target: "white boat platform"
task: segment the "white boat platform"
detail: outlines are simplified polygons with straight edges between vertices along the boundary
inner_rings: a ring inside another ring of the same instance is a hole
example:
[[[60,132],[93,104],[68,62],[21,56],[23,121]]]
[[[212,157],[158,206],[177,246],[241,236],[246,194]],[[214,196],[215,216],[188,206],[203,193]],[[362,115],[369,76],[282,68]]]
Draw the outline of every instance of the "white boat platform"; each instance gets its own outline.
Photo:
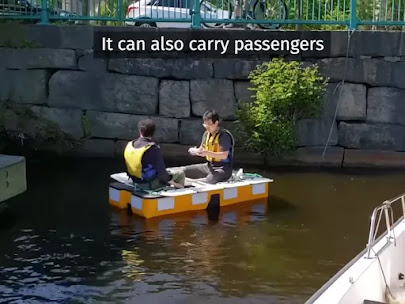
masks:
[[[20,156],[16,156],[0,154],[0,203],[18,195],[26,191],[27,190],[26,171],[26,162],[24,157]]]
[[[204,210],[213,206],[220,207],[258,200],[268,199],[269,193],[269,184],[274,181],[254,173],[243,173],[242,167],[239,171],[235,171],[230,179],[226,181],[213,184],[208,184],[202,179],[186,179],[186,188],[176,189],[171,186],[158,191],[142,191],[139,186],[133,183],[128,176],[126,172],[115,173],[110,176],[115,182],[110,183],[109,188],[109,204],[120,209],[131,209],[132,213],[145,218],[150,218],[172,214],[200,210]],[[166,168],[173,171],[179,170],[179,168]]]

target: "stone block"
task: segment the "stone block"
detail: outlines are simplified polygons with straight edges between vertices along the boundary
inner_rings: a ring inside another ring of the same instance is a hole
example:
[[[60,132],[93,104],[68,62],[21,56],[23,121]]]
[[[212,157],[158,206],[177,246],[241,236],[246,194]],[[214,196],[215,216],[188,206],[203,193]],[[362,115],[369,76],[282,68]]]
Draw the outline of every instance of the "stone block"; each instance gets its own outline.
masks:
[[[199,59],[181,58],[175,59],[171,58],[167,59],[157,58],[120,58],[109,60],[108,67],[109,71],[118,72],[124,74],[132,74],[136,75],[163,78],[188,79],[198,79],[211,78],[213,75],[213,71],[212,60],[203,59],[197,60]]]
[[[49,84],[49,105],[56,107],[64,107],[103,111],[140,114],[155,114],[158,102],[158,79],[154,78],[104,73],[96,73],[77,71],[58,71],[51,78]]]
[[[198,163],[203,163],[206,161],[205,158],[200,157],[191,155],[188,153],[189,145],[184,145],[172,143],[161,143],[160,146],[163,157],[164,158],[166,167],[181,166]]]
[[[13,23],[8,24],[2,24],[0,27],[0,46],[6,46],[21,47],[29,43],[30,47],[39,48],[76,49],[93,49],[93,26],[81,25],[77,26],[67,25],[57,25],[53,24],[37,26],[36,24],[30,25],[17,25]]]
[[[312,147],[305,147],[299,148],[295,151],[282,156],[278,158],[270,157],[266,157],[266,164],[271,167],[307,166],[328,167],[341,167],[342,165],[344,150],[342,147],[328,146],[325,151],[325,146],[314,146]]]
[[[246,102],[252,102],[254,101],[255,91],[248,89],[254,86],[250,82],[246,81],[235,81],[234,83],[234,87],[236,100],[238,104],[242,104]]]
[[[375,57],[386,56],[398,56],[399,54],[401,39],[401,32],[388,31],[357,31],[352,34],[350,45],[349,55],[354,57],[363,56],[371,56]]]
[[[364,83],[366,83],[372,86],[389,86],[393,80],[393,67],[399,63],[393,63],[382,59],[372,58],[367,58],[362,60],[363,62]]]
[[[90,72],[99,73],[107,72],[107,63],[106,59],[100,58],[94,58],[94,55],[91,53],[87,54],[85,54],[81,56],[77,56],[79,57],[78,62],[78,69],[82,71]]]
[[[345,57],[347,52],[348,36],[348,32],[346,31],[331,31],[330,34],[331,43],[330,44],[330,57]]]
[[[139,137],[138,125],[138,121],[148,118],[147,116],[116,113],[108,113],[104,112],[88,111],[86,116],[88,120],[90,132],[93,137],[132,140]],[[165,142],[170,143],[178,141],[178,120],[176,119],[156,117],[152,117],[152,118],[156,125],[156,130],[154,138],[158,143],[163,143]]]
[[[401,61],[401,57],[396,57],[386,56],[382,59],[384,59],[384,61],[391,62],[399,62]]]
[[[195,146],[199,146],[201,143],[203,132],[204,134],[205,129],[202,125],[202,119],[182,119],[180,123],[179,142],[184,145]]]
[[[124,152],[125,148],[129,141],[127,140],[117,140],[115,143],[115,158],[124,160]]]
[[[377,123],[385,123],[400,124],[405,125],[405,90],[398,89],[394,88],[381,87],[377,88],[370,88],[368,92],[367,119],[368,122]]]
[[[332,146],[337,144],[338,140],[337,126],[335,121],[332,119],[302,119],[297,122],[296,130],[297,134],[297,146],[319,146],[326,145],[331,130],[332,128],[332,132],[328,144]]]
[[[48,71],[44,70],[0,70],[0,99],[7,99],[17,103],[36,104],[44,104],[47,100],[47,92],[48,82],[50,75]]]
[[[342,84],[336,83],[328,83],[326,89],[326,91],[324,97],[322,113],[322,118],[329,118],[333,119],[335,114],[337,104],[336,103],[337,99],[333,96],[337,94],[337,88]]]
[[[361,59],[353,58],[348,58],[346,63],[346,58],[339,57],[341,58],[326,58],[316,61],[319,67],[319,71],[322,76],[331,78],[328,80],[331,82],[337,82],[342,81],[345,75],[345,81],[349,82],[358,83],[364,83],[364,73],[363,62]],[[345,64],[346,64],[346,74],[345,71]]]
[[[32,106],[31,110],[40,118],[48,120],[56,124],[60,129],[62,131],[70,135],[75,139],[79,139],[83,137],[82,120],[82,111],[75,109],[66,109],[52,108],[36,106]]]
[[[189,81],[184,81],[162,80],[160,84],[159,95],[159,114],[168,117],[180,118],[185,117],[190,117],[191,108],[189,95],[190,87]]]
[[[74,50],[56,49],[28,48],[18,49],[8,48],[0,49],[0,58],[3,58],[0,62],[0,68],[17,69],[42,69],[46,68],[53,69],[75,69],[77,66],[76,54]]]
[[[155,140],[159,143],[171,143],[178,142],[179,138],[179,120],[177,119],[170,118],[156,117],[152,117],[156,125],[156,127]]]
[[[403,32],[401,32],[400,44],[399,51],[399,55],[397,56],[405,56],[405,33]]]
[[[367,89],[365,85],[360,84],[356,84],[344,83],[346,84],[332,85],[328,85],[328,95],[326,105],[324,111],[324,116],[328,117],[333,118],[337,107],[339,105],[337,112],[337,120],[365,120],[366,116],[366,103],[367,105],[366,97]]]
[[[241,167],[244,168],[246,173],[246,167],[249,167],[249,171],[253,168],[262,168],[265,164],[265,160],[263,155],[259,153],[255,153],[248,151],[244,150],[243,147],[235,147],[234,158],[234,170],[238,170],[240,166]]]
[[[387,86],[395,87],[398,88],[405,89],[405,61],[400,61],[402,62],[391,63],[392,74],[392,78],[390,79],[390,83],[387,84]]]
[[[261,63],[261,61],[253,60],[231,59],[218,59],[214,61],[214,77],[222,79],[239,79],[244,80],[248,79],[249,74]]]
[[[378,150],[405,151],[405,137],[402,135],[405,134],[405,126],[395,125],[385,125],[381,124],[377,125],[362,123],[351,123],[341,122],[338,127],[339,139],[338,145],[347,148],[353,149]]]
[[[231,80],[219,79],[210,79],[208,80],[191,80],[190,85],[190,95],[192,111],[193,115],[201,117],[206,110],[211,109],[215,109],[219,115],[221,119],[235,119],[236,101],[234,91],[233,83]]]
[[[367,150],[345,149],[343,167],[369,168],[373,167],[388,168],[405,168],[405,152],[383,151]]]

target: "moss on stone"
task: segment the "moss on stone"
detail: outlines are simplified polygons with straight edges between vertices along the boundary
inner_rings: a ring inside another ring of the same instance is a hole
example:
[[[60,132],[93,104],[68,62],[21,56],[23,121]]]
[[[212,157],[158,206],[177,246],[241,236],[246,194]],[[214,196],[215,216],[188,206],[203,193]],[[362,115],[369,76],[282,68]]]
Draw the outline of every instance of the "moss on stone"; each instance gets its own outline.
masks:
[[[0,101],[0,135],[1,141],[16,145],[26,146],[30,149],[39,149],[44,146],[55,145],[65,149],[74,149],[81,145],[81,141],[75,139],[70,135],[61,130],[56,123],[45,118],[41,117],[26,105],[16,104],[7,100],[5,101]]]
[[[81,122],[81,124],[83,132],[83,138],[86,138],[91,137],[91,129],[90,122],[86,115],[86,114],[85,110],[82,115]]]
[[[4,42],[4,47],[9,48],[13,48],[17,49],[22,48],[35,48],[40,46],[31,41],[25,40],[18,42],[19,43],[9,40],[8,40]]]

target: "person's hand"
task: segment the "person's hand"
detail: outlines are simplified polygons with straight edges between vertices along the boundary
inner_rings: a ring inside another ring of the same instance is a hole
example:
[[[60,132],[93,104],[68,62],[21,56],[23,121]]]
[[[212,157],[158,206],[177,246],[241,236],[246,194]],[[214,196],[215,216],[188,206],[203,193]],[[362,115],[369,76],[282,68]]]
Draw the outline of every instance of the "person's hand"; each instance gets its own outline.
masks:
[[[200,151],[196,154],[201,157],[206,157],[208,155],[208,151],[204,149],[200,149]]]
[[[184,188],[184,185],[177,183],[172,180],[171,179],[168,183],[178,189],[180,189]]]
[[[202,149],[203,148],[191,147],[193,148],[189,148],[188,152],[192,155],[198,155],[198,154]]]

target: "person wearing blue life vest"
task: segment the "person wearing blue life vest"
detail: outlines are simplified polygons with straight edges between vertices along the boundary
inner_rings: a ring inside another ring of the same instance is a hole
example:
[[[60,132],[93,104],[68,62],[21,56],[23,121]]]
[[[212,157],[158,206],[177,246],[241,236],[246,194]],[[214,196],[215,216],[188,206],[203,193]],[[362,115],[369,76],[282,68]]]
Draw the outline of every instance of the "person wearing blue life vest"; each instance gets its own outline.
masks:
[[[207,183],[214,184],[228,180],[232,176],[234,147],[235,142],[233,136],[228,130],[224,129],[219,126],[219,116],[215,110],[208,110],[203,115],[203,125],[206,130],[203,135],[201,143],[199,147],[194,147],[189,149],[190,154],[206,158],[207,162],[200,164],[189,165],[182,168],[186,177],[195,179],[204,178]]]
[[[152,139],[156,128],[154,122],[150,119],[146,119],[138,122],[139,138],[128,143],[124,151],[124,157],[128,175],[133,181],[144,189],[150,190],[154,190],[171,185],[177,188],[184,188],[185,178],[183,171],[168,172],[166,168],[160,148]]]

